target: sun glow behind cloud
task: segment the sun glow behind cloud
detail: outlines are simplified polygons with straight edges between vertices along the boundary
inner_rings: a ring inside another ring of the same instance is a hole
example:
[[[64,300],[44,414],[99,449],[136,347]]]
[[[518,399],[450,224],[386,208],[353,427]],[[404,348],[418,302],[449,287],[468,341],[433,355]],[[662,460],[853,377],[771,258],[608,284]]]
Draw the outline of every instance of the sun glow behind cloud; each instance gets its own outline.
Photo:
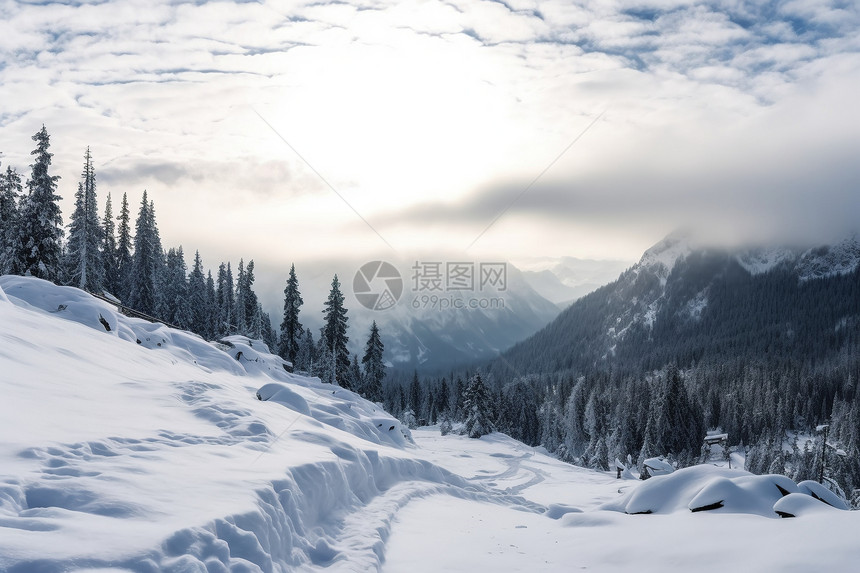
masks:
[[[313,3],[145,2],[0,3],[0,129],[3,161],[26,173],[31,136],[44,121],[49,130],[68,215],[85,147],[93,148],[101,199],[128,192],[134,210],[144,187],[154,199],[166,242],[224,259],[251,256],[280,262],[341,252],[344,244],[357,251],[386,250],[386,246],[314,172],[321,174],[397,250],[463,250],[502,211],[509,209],[470,252],[503,258],[531,254],[632,257],[679,223],[709,225],[728,238],[799,234],[813,241],[858,219],[858,171],[852,151],[860,146],[860,116],[853,101],[860,90],[858,7],[838,2],[767,4],[728,1],[554,2],[463,0],[414,2]],[[520,199],[511,203],[599,113],[602,119]],[[260,243],[274,245],[270,253],[247,252]]]

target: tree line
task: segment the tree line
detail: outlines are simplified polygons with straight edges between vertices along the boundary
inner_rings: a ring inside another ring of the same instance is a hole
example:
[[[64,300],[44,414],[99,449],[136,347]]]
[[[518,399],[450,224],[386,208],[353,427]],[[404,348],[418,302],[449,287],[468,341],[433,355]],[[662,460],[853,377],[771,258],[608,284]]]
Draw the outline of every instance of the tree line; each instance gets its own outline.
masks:
[[[382,401],[382,383],[385,376],[384,348],[376,322],[371,326],[362,360],[347,351],[348,312],[336,273],[323,311],[324,323],[318,338],[300,323],[301,296],[295,265],[291,266],[284,292],[284,315],[278,331],[253,290],[255,261],[240,259],[235,274],[229,261],[220,263],[216,275],[205,269],[199,251],[195,252],[189,272],[182,246],[163,249],[154,203],[144,189],[133,229],[127,194],[123,194],[119,214],[114,216],[111,195],[107,195],[102,216],[98,212],[96,174],[90,149],[85,149],[84,165],[68,227],[64,227],[59,201],[57,175],[51,175],[50,135],[44,125],[32,138],[36,144],[29,178],[23,184],[21,175],[10,165],[0,173],[0,274],[28,275],[110,297],[122,305],[212,341],[236,334],[259,340],[299,370],[328,382],[352,389],[375,401]]]

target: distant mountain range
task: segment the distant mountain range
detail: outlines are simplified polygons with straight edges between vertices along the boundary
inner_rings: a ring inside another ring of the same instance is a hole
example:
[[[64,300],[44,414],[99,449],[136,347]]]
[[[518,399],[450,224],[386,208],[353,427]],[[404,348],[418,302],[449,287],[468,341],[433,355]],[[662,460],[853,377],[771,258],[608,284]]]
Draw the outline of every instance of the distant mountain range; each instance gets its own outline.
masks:
[[[366,261],[338,261],[316,266],[296,266],[304,302],[299,319],[318,337],[322,323],[321,304],[330,289],[332,269],[339,269],[339,277],[348,310],[350,351],[362,357],[372,320],[377,322],[385,348],[385,360],[392,368],[433,373],[488,360],[541,329],[559,314],[561,308],[534,290],[520,270],[510,263],[489,263],[504,282],[481,281],[482,264],[480,260],[466,262],[398,260],[388,261],[399,276],[401,291],[384,293],[397,282],[374,266],[365,267]],[[450,282],[457,264],[460,278],[466,283]],[[276,292],[273,283],[265,282],[261,291]],[[270,311],[276,327],[280,322],[280,311]],[[383,309],[373,310],[363,305],[375,303]],[[358,283],[354,283],[359,269],[365,269]],[[269,309],[281,303],[273,299],[267,305]],[[440,275],[435,279],[430,275],[437,269]]]
[[[577,300],[541,331],[511,348],[493,367],[501,371],[512,367],[517,373],[612,369],[637,372],[660,368],[672,361],[682,366],[720,357],[759,359],[806,359],[829,356],[860,340],[860,241],[856,235],[835,244],[813,248],[775,247],[732,250],[700,247],[686,234],[672,234],[645,252],[639,262],[612,282]]]
[[[626,269],[632,265],[634,261],[581,259],[573,257],[542,257],[514,261],[522,271],[525,279],[531,287],[543,297],[564,308],[577,299],[614,280]]]

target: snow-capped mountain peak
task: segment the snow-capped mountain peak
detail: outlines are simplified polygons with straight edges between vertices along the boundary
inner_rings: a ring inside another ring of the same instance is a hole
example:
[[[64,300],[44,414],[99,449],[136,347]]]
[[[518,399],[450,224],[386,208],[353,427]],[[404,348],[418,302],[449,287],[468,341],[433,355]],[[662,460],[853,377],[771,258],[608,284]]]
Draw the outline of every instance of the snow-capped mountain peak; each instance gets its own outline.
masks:
[[[667,278],[678,261],[688,256],[693,251],[689,233],[685,231],[676,231],[645,251],[636,267],[648,269],[656,274],[660,280],[662,285],[665,285]]]

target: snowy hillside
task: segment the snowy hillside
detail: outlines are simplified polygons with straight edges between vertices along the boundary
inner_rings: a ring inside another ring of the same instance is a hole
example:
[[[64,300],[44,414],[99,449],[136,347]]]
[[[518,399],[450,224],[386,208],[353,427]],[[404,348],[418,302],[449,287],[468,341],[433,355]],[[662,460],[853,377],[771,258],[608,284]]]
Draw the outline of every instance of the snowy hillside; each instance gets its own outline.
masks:
[[[791,495],[777,498],[766,480],[750,487],[746,472],[699,468],[693,479],[683,472],[664,477],[684,487],[660,487],[662,477],[643,483],[569,466],[497,433],[476,441],[422,429],[412,434],[375,405],[341,389],[287,373],[261,343],[238,337],[213,345],[193,335],[117,314],[111,306],[74,289],[31,278],[0,276],[0,572],[111,571],[553,571],[584,568],[601,571],[725,570],[846,570],[860,558],[856,539],[858,513],[837,510],[813,498],[808,486],[780,483]],[[691,513],[689,505],[697,493],[725,503],[713,512]],[[661,515],[624,515],[636,492]],[[774,500],[798,519],[776,519]]]

